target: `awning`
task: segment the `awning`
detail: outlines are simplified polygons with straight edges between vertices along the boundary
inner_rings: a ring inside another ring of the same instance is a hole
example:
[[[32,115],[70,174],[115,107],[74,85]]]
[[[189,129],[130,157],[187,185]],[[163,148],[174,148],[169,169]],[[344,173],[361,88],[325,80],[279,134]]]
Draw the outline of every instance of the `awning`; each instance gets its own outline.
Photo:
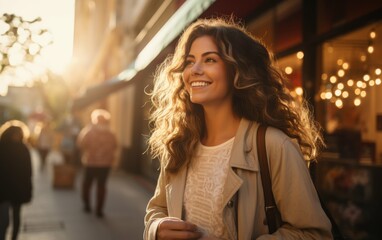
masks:
[[[163,50],[175,39],[182,33],[183,29],[200,16],[215,0],[187,0],[169,19],[139,54],[133,62],[126,69],[116,76],[98,85],[90,87],[86,90],[84,94],[73,101],[72,110],[77,110],[83,108],[96,101],[97,101],[122,88],[137,81],[145,75],[144,71]]]

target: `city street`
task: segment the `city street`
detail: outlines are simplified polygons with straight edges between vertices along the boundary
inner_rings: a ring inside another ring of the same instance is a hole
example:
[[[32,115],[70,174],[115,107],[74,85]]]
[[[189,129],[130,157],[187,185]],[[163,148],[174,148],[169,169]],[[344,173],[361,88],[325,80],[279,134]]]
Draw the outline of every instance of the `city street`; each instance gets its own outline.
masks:
[[[80,190],[81,178],[81,168],[77,171],[75,184],[73,188],[66,189],[54,188],[52,184],[53,174],[53,166],[54,162],[57,158],[57,152],[51,153],[46,169],[40,170],[38,154],[33,149],[32,153],[33,159],[33,175],[34,190],[32,202],[23,206],[22,213],[22,223],[19,238],[19,240],[127,240],[125,239],[137,240],[142,239],[144,226],[143,221],[146,205],[153,192],[154,188],[153,184],[137,176],[127,174],[119,170],[113,171],[108,182],[108,192],[105,209],[105,217],[102,219],[97,218],[94,214],[85,213],[82,207]]]

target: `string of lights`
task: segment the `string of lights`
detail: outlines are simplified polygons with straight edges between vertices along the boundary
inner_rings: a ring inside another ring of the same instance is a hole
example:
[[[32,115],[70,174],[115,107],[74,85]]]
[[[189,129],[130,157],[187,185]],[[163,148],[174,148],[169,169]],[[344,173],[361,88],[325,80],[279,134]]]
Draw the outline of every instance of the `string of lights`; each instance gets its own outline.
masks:
[[[345,49],[350,56],[337,58],[335,70],[322,73],[321,78],[322,82],[319,93],[320,99],[326,101],[333,103],[339,109],[343,108],[345,103],[351,103],[355,106],[360,106],[364,99],[368,94],[367,89],[381,84],[381,70],[380,66],[373,65],[370,60],[375,51],[374,41],[377,36],[375,29],[374,28],[370,30],[368,38],[364,40],[340,41],[336,41],[328,43],[328,47],[326,48],[329,54]]]

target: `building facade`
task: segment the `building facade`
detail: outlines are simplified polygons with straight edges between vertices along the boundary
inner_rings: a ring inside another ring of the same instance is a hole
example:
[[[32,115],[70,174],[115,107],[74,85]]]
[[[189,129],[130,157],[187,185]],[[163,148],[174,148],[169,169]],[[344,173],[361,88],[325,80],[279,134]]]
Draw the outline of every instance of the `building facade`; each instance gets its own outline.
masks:
[[[376,224],[378,215],[382,210],[376,203],[382,199],[382,193],[377,188],[382,169],[382,86],[381,81],[382,57],[382,2],[370,0],[361,1],[301,0],[262,0],[170,1],[130,1],[126,0],[102,1],[77,1],[77,28],[75,57],[85,56],[76,67],[78,90],[72,109],[83,114],[95,107],[105,107],[113,113],[113,129],[118,133],[120,144],[119,166],[129,172],[140,174],[154,182],[158,174],[158,163],[152,159],[147,151],[146,139],[149,134],[148,119],[150,100],[145,92],[150,89],[156,67],[173,51],[180,32],[174,28],[169,30],[170,23],[177,17],[179,26],[185,26],[199,17],[224,16],[232,15],[242,20],[249,31],[263,40],[274,53],[280,67],[290,79],[292,93],[306,98],[312,105],[316,118],[323,128],[327,147],[320,157],[321,166],[318,170],[316,182],[343,230],[354,239],[381,239],[382,233]],[[146,62],[140,66],[141,57],[150,46],[157,50],[145,55]],[[168,36],[158,43],[158,38],[165,31]]]

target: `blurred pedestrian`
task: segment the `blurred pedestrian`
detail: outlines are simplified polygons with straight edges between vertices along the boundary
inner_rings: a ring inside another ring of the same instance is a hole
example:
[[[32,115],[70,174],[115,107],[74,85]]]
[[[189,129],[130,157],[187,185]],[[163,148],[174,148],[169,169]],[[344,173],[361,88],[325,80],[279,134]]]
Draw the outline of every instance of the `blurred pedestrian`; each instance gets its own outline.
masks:
[[[80,122],[73,116],[71,115],[66,118],[64,123],[60,130],[61,130],[62,134],[62,138],[60,144],[60,149],[65,159],[65,163],[73,165],[78,165],[80,164],[79,155],[79,150],[77,145],[76,144],[76,140],[81,129],[81,127]]]
[[[110,114],[108,111],[101,109],[95,109],[91,114],[91,124],[82,129],[77,139],[77,144],[81,150],[82,154],[82,162],[84,166],[84,175],[82,189],[82,196],[85,212],[91,212],[91,199],[90,197],[92,184],[95,180],[97,184],[96,203],[96,216],[102,218],[104,215],[103,211],[106,195],[106,184],[108,176],[114,161],[114,154],[117,147],[117,143],[115,135],[110,129],[109,122],[110,124]]]
[[[46,165],[48,155],[52,148],[54,143],[54,132],[52,128],[49,120],[45,120],[47,121],[42,122],[42,125],[40,131],[38,135],[37,144],[37,149],[39,153],[40,157],[40,169],[44,169]]]
[[[70,132],[66,131],[64,131],[63,134],[63,136],[60,143],[60,148],[62,155],[63,153],[64,159],[66,164],[74,165],[74,155],[76,146],[75,141],[76,143],[76,140]]]
[[[10,222],[10,216],[12,216],[12,240],[16,240],[19,232],[21,220],[21,209],[22,205],[31,201],[32,197],[32,165],[30,152],[26,144],[26,140],[29,135],[29,131],[27,127],[23,122],[16,120],[12,120],[3,124],[0,128],[0,203],[1,207],[0,220],[0,240],[5,239],[7,229]],[[11,209],[12,214],[9,213]]]
[[[149,141],[153,156],[159,158],[161,166],[155,193],[147,206],[144,239],[152,240],[173,239],[263,239],[332,239],[330,222],[322,208],[308,170],[306,162],[315,157],[322,142],[317,126],[304,102],[300,102],[290,94],[286,78],[273,62],[272,54],[261,41],[251,35],[241,26],[229,20],[219,19],[200,19],[189,26],[181,37],[174,53],[158,68],[151,97],[154,106],[150,121],[153,128]],[[265,142],[274,197],[282,220],[274,233],[266,224],[265,205],[260,175],[256,141],[254,137],[260,124],[268,126]]]

